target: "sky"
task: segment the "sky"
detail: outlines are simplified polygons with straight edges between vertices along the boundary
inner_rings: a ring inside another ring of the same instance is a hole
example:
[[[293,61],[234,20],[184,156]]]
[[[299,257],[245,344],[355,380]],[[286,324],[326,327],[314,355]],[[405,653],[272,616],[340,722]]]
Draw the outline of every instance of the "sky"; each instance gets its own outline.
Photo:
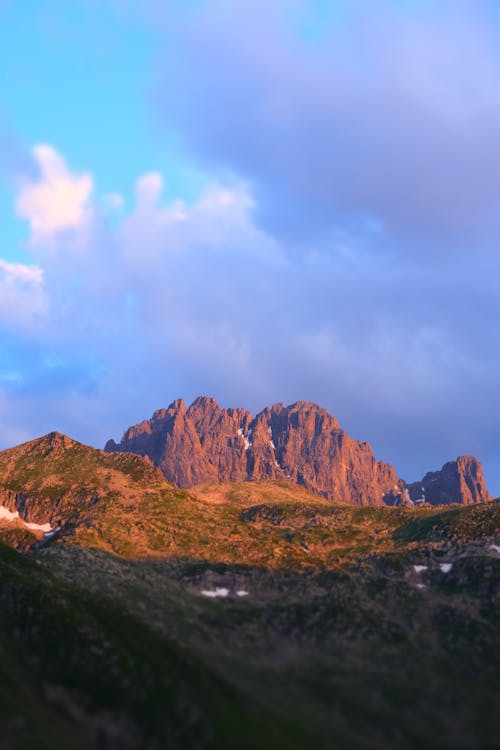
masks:
[[[139,5],[131,0],[0,0],[0,449],[57,429],[96,447],[180,397],[189,402],[200,394],[214,396],[223,407],[243,406],[255,412],[274,402],[315,401],[329,410],[352,437],[370,442],[377,458],[391,462],[401,476],[411,482],[462,454],[472,453],[482,460],[490,490],[500,496],[500,57],[500,8],[491,0],[145,0]]]

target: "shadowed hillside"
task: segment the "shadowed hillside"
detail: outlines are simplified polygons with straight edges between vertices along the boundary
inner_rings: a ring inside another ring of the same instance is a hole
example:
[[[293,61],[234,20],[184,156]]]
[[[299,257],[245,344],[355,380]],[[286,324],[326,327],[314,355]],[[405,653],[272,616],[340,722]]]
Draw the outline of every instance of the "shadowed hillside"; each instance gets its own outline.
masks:
[[[411,750],[494,750],[499,730],[500,502],[448,507],[363,507],[332,502],[286,481],[206,485],[186,491],[173,488],[147,458],[97,451],[55,433],[0,454],[1,499],[0,538],[26,555],[0,544],[0,732],[2,749],[46,748],[136,750],[165,747],[182,750],[266,749]]]

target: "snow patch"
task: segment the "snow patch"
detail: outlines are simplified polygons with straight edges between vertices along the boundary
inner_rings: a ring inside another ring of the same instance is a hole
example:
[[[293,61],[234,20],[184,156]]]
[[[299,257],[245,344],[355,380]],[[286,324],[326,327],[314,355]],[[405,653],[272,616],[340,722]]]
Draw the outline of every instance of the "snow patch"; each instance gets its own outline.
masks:
[[[452,564],[450,563],[444,563],[440,564],[440,570],[444,573],[449,573],[452,568]]]
[[[425,489],[422,485],[420,488],[422,495],[421,493],[421,497],[420,497],[415,500],[415,504],[421,503],[425,503],[426,502],[426,498]]]
[[[428,566],[424,565],[414,565],[413,567],[416,573],[418,573],[418,574],[428,569]]]
[[[19,515],[19,511],[11,511],[2,505],[0,508],[0,520],[4,520],[10,522],[17,520],[25,527],[31,530],[44,532],[44,536],[52,536],[58,529],[53,528],[50,523],[40,524],[24,521]]]
[[[238,597],[244,597],[249,595],[249,592],[245,590],[238,590],[236,593]]]
[[[19,515],[18,510],[13,512],[9,510],[4,506],[0,506],[0,519],[3,519],[9,522],[20,518]]]
[[[490,547],[490,549],[494,550],[495,552],[500,553],[500,546],[493,544],[491,544]]]
[[[60,527],[57,527],[44,532],[43,536],[45,537],[43,538],[50,538],[56,534],[60,529]]]
[[[36,530],[41,531],[47,534],[52,532],[54,530],[53,529],[49,523],[42,524],[38,524],[34,523],[24,522],[25,526],[30,529],[32,530]]]
[[[250,436],[252,431],[250,428],[247,436],[244,435],[242,428],[238,428],[238,435],[242,437],[244,441],[245,449],[246,450],[248,450],[251,446]]]
[[[272,439],[269,442],[270,445],[273,449],[274,450],[276,449],[275,445]]]
[[[226,588],[219,588],[219,587],[213,590],[202,590],[200,593],[204,596],[212,598],[222,597],[223,599],[229,595],[229,590]]]

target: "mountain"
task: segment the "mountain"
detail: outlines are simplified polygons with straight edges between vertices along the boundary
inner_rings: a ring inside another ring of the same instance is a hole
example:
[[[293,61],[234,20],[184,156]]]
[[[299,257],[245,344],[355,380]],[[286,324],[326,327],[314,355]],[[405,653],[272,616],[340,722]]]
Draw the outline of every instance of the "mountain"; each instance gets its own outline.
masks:
[[[187,490],[174,487],[146,456],[95,450],[56,432],[0,453],[0,746],[6,750],[66,748],[70,750],[142,750],[164,747],[180,750],[274,749],[407,750],[490,750],[498,743],[498,604],[500,593],[500,503],[493,502],[442,508],[429,505],[361,507],[325,499],[288,480],[214,483]]]
[[[437,519],[436,510],[430,506],[360,507],[353,504],[342,504],[323,498],[292,482],[280,480],[203,485],[187,490],[174,487],[148,458],[129,453],[109,453],[86,446],[58,433],[51,434],[0,453],[0,540],[20,550],[27,550],[62,545],[96,548],[128,558],[193,558],[236,564],[241,561],[271,569],[301,570],[334,567],[356,558],[362,551],[393,552],[399,544],[394,536],[397,530],[417,520]],[[470,507],[484,519],[474,533],[491,537],[490,520],[496,518],[500,505],[492,510],[490,502]]]
[[[285,480],[304,487],[325,498],[360,505],[400,505],[411,504],[422,497],[422,488],[433,485],[425,498],[430,504],[482,502],[490,499],[479,462],[472,457],[459,458],[454,469],[447,464],[442,471],[426,476],[422,482],[407,486],[391,465],[375,459],[370,444],[350,438],[332,415],[315,403],[300,401],[287,407],[280,403],[266,408],[254,417],[244,409],[222,409],[213,398],[198,397],[188,409],[182,399],[173,402],[168,408],[156,411],[152,418],[126,430],[119,445],[110,439],[104,449],[109,452],[125,451],[148,456],[162,471],[168,480],[181,487],[220,482]]]
[[[142,544],[148,552],[157,544],[161,546],[164,542],[162,529],[157,540],[153,529],[155,512],[165,515],[165,507],[188,494],[173,487],[147,457],[130,454],[110,454],[79,443],[60,433],[54,432],[43,437],[0,452],[0,538],[21,550],[52,540],[69,539],[76,543],[95,544],[101,548],[113,550],[115,542],[128,543],[139,553]]]
[[[281,403],[265,409],[255,417],[243,409],[221,409],[213,398],[198,397],[188,409],[183,400],[174,401],[168,408],[157,411],[152,418],[126,431],[119,445],[109,440],[106,451],[126,451],[149,456],[171,482],[182,487],[217,482],[259,481],[285,479],[308,489],[323,497],[362,505],[391,504],[405,502],[405,486],[390,465],[376,461],[369,445],[352,439],[341,429],[339,423],[325,410],[313,403],[301,402],[285,407]]]
[[[440,471],[428,472],[420,482],[416,482],[408,485],[408,489],[411,500],[415,503],[425,502],[435,505],[446,505],[454,503],[458,503],[467,505],[492,500],[491,496],[487,489],[481,464],[474,456],[466,455],[445,464]]]

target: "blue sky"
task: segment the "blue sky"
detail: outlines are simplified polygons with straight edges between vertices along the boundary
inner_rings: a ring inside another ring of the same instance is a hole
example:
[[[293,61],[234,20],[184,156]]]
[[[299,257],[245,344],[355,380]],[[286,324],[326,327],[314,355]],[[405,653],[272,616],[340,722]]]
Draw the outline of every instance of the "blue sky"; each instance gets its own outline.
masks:
[[[499,13],[495,3],[338,0],[210,0],[133,3],[126,0],[0,2],[0,226],[0,447],[58,428],[96,446],[178,397],[215,396],[225,406],[243,405],[255,411],[274,401],[315,400],[330,410],[353,437],[370,440],[377,456],[392,463],[410,481],[464,452],[482,458],[491,489],[500,495],[499,375],[500,99]]]

